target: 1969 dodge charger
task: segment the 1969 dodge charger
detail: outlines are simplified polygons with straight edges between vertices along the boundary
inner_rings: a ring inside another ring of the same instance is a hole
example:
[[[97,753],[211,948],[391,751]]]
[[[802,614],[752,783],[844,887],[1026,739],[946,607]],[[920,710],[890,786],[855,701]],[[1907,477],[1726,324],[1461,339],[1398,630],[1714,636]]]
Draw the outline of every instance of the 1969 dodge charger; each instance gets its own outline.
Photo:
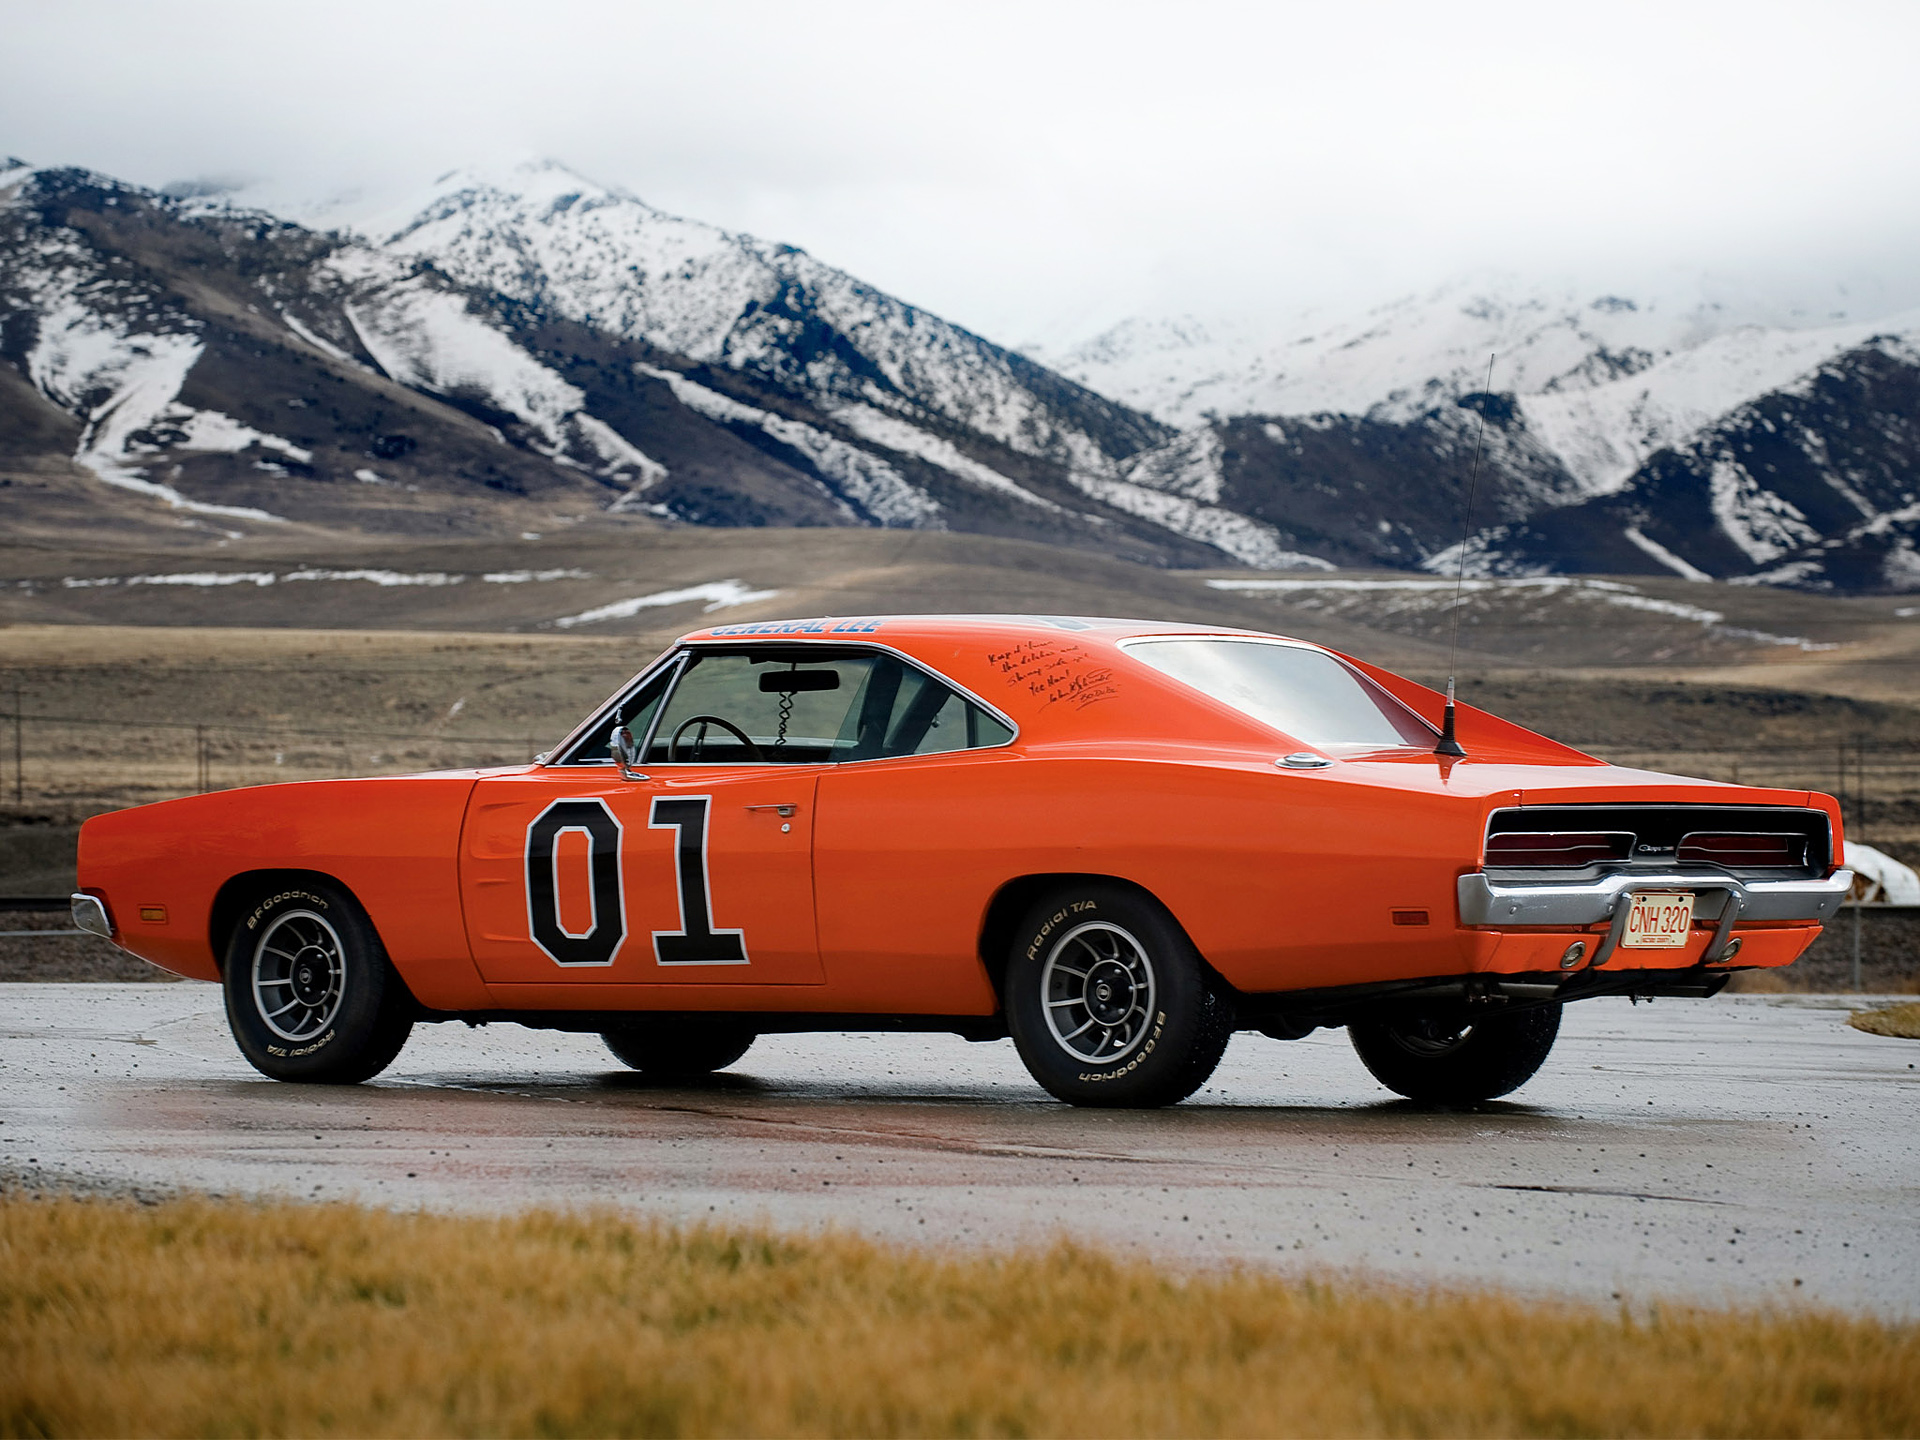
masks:
[[[734,1064],[761,1033],[890,1028],[1011,1039],[1039,1085],[1074,1104],[1148,1106],[1181,1101],[1207,1080],[1237,1028],[1285,1040],[1341,1025],[1378,1080],[1415,1100],[1469,1104],[1521,1086],[1547,1058],[1565,1002],[1601,995],[1710,997],[1740,968],[1790,964],[1847,894],[1838,806],[1824,794],[1734,786],[1615,767],[1469,706],[1446,718],[1438,693],[1321,646],[1266,634],[1164,623],[1017,615],[809,619],[703,629],[678,642],[536,763],[502,768],[269,786],[189,797],[92,818],[82,829],[76,923],[181,976],[219,982],[239,1049],[264,1074],[287,1081],[360,1082],[386,1067],[419,1021],[500,1021],[600,1034],[619,1061],[660,1076],[693,1076]]]

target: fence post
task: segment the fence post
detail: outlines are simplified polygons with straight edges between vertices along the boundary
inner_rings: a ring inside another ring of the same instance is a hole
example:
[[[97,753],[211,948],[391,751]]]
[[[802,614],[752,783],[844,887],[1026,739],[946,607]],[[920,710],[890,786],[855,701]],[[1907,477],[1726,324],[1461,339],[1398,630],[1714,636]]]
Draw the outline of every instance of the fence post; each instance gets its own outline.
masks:
[[[1852,959],[1852,988],[1857,994],[1862,988],[1862,907],[1860,901],[1857,897],[1854,902],[1854,917]]]
[[[196,747],[196,783],[198,793],[205,794],[209,788],[209,773],[206,733],[206,727],[198,724],[195,729]]]
[[[23,719],[23,694],[21,685],[17,680],[14,688],[13,727],[15,783],[14,788],[16,805],[23,805],[23,743],[22,739]]]

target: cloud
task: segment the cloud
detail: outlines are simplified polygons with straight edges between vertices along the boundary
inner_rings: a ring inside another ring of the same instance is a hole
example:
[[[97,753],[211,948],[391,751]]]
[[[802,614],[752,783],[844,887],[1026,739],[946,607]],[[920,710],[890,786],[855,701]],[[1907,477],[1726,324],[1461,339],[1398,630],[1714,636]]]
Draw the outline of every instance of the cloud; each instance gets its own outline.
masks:
[[[1920,8],[1908,5],[1308,6],[470,3],[10,3],[0,69],[0,149],[161,184],[187,177],[264,176],[252,192],[277,201],[397,197],[452,166],[513,155],[548,154],[668,208],[790,242],[997,339],[1062,338],[1137,311],[1283,310],[1307,303],[1377,300],[1468,266],[1601,274],[1613,285],[1683,267],[1746,274],[1771,287],[1920,288],[1906,259],[1920,233],[1920,92],[1909,71],[1920,46]]]

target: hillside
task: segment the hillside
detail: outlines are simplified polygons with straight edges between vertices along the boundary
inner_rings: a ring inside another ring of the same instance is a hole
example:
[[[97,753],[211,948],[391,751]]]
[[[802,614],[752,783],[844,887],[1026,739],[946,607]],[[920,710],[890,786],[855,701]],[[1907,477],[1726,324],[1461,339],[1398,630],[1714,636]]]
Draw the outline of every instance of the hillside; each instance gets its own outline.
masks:
[[[542,295],[468,286],[426,258],[208,203],[181,201],[80,171],[0,171],[0,360],[7,362],[10,402],[0,413],[0,470],[30,496],[9,496],[16,509],[67,508],[81,492],[108,518],[142,498],[212,539],[287,525],[411,535],[514,534],[618,516],[633,524],[871,526],[1025,536],[1158,564],[1218,563],[1218,551],[1087,493],[1072,469],[1164,436],[1161,426],[819,266],[807,267],[809,282],[873,311],[856,326],[871,351],[889,326],[915,342],[889,351],[897,385],[852,340],[810,320],[777,357],[762,303],[746,301],[756,344],[706,346],[692,330],[606,329]],[[707,358],[665,348],[674,337]],[[735,259],[754,247],[728,236]]]
[[[1452,570],[1474,492],[1466,569],[1481,576],[1599,573],[1707,578],[1843,594],[1920,588],[1920,316],[1778,313],[1693,292],[1643,297],[1459,284],[1354,317],[1315,320],[1297,332],[1221,337],[1196,323],[1127,324],[1045,364],[996,345],[793,248],[669,214],[550,162],[449,174],[399,208],[323,232],[207,197],[175,198],[90,173],[0,166],[0,517],[25,538],[105,533],[157,547],[219,547],[271,532],[332,546],[346,537],[478,538],[669,527],[878,529],[971,533],[1171,568]]]
[[[1920,316],[1793,312],[1696,289],[1659,296],[1583,295],[1495,279],[1407,298],[1350,320],[1307,316],[1275,333],[1244,333],[1195,321],[1129,322],[1070,350],[1044,356],[1067,375],[1187,429],[1174,441],[1129,463],[1137,474],[1177,466],[1181,488],[1277,526],[1287,542],[1331,562],[1449,569],[1455,562],[1477,416],[1489,425],[1470,569],[1482,574],[1613,573],[1704,575],[1809,589],[1900,590],[1915,586],[1916,419],[1920,419]]]

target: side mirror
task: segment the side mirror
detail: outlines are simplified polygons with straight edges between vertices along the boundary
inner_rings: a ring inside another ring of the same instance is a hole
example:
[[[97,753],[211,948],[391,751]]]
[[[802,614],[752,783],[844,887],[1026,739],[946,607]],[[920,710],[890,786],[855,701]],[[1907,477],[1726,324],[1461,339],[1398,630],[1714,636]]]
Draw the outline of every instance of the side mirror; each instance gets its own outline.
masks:
[[[622,778],[628,780],[646,780],[651,778],[635,768],[639,760],[638,745],[630,727],[622,723],[615,726],[611,734],[609,744],[610,751]]]

